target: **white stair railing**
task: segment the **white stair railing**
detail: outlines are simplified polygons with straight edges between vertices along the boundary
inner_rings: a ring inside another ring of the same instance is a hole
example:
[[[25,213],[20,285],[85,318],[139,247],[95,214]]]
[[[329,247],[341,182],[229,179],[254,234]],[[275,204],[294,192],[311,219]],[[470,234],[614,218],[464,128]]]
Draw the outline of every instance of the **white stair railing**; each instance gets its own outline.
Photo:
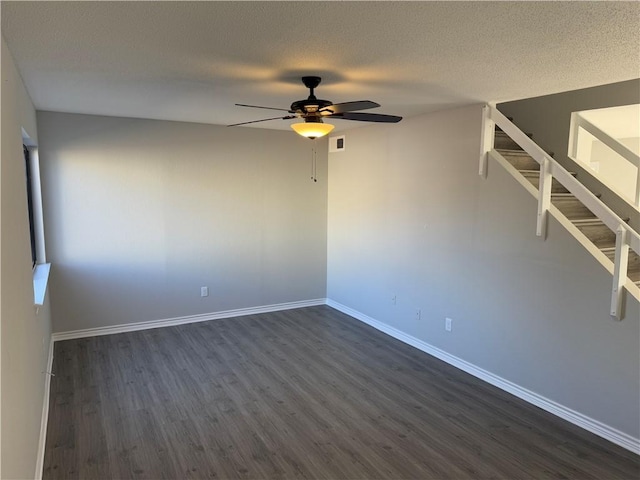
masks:
[[[598,218],[616,234],[616,242],[610,314],[619,320],[623,317],[622,307],[624,286],[627,282],[628,256],[629,247],[640,255],[640,235],[573,176],[492,105],[484,105],[483,113],[479,174],[486,177],[489,152],[493,150],[495,127],[497,125],[530,156],[541,166],[537,199],[538,203],[536,230],[536,235],[546,238],[547,217],[551,203],[551,185],[554,178],[587,207]]]
[[[612,150],[621,157],[636,167],[636,182],[634,198],[634,205],[640,209],[640,157],[625,145],[614,138],[595,125],[578,112],[571,113],[571,119],[568,150],[568,157],[575,161],[578,159],[578,149],[580,133],[581,129],[587,132]]]

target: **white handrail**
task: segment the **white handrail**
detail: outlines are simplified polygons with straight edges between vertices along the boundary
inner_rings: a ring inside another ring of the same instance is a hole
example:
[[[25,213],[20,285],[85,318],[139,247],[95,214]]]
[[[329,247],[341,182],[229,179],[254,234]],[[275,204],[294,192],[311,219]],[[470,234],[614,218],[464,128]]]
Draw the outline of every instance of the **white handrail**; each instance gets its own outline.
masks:
[[[551,182],[553,177],[587,207],[599,219],[616,234],[616,245],[614,261],[614,276],[612,290],[611,315],[618,319],[622,319],[622,298],[623,286],[626,282],[626,274],[628,266],[628,250],[630,248],[640,255],[640,235],[548,154],[493,106],[486,105],[482,113],[488,117],[483,123],[480,163],[480,175],[485,174],[488,153],[493,147],[493,142],[487,142],[489,129],[493,136],[495,124],[499,127],[531,157],[541,165],[538,195],[538,218],[536,232],[539,236],[545,237],[546,222],[551,198]]]
[[[635,206],[640,208],[640,157],[625,145],[615,139],[581,115],[580,112],[572,112],[571,117],[570,131],[568,147],[568,156],[573,159],[577,159],[579,129],[581,128],[593,136],[631,164],[637,168],[636,186],[634,200]]]

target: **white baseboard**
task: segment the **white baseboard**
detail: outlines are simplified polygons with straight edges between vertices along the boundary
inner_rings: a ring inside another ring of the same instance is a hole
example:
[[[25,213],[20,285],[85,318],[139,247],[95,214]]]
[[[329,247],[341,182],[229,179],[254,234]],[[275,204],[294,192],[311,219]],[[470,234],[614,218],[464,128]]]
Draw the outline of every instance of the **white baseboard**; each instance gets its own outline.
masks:
[[[386,324],[372,318],[364,314],[332,300],[327,298],[327,305],[369,325],[380,331],[439,359],[540,408],[624,448],[640,456],[640,440],[571,409],[483,369]]]
[[[221,319],[264,313],[307,307],[327,304],[325,298],[320,299],[316,299],[283,303],[238,309],[195,315],[118,325],[105,327],[101,327],[54,333],[52,336],[53,342],[58,341],[72,339],[114,334],[134,331],[158,328]]]
[[[35,476],[36,479],[41,479],[43,474],[44,458],[46,441],[49,410],[50,390],[51,377],[50,374],[52,372],[53,362],[54,341],[52,337],[49,343],[48,357],[45,372],[43,372],[45,386],[44,387],[43,405],[42,408],[40,435],[38,445]]]

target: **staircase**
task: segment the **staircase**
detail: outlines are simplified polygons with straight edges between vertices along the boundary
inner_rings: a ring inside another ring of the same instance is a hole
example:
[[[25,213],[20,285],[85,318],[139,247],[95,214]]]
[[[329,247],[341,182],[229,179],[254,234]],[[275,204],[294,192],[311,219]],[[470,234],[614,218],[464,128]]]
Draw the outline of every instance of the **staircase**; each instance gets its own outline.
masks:
[[[581,202],[554,178],[551,187],[551,203],[555,206],[599,249],[614,263],[616,243],[616,234]],[[496,127],[494,139],[494,148],[499,153],[527,180],[537,189],[539,183],[540,165],[503,131]],[[629,250],[627,274],[630,280],[640,287],[640,257],[634,250]],[[571,173],[574,177],[576,173]]]

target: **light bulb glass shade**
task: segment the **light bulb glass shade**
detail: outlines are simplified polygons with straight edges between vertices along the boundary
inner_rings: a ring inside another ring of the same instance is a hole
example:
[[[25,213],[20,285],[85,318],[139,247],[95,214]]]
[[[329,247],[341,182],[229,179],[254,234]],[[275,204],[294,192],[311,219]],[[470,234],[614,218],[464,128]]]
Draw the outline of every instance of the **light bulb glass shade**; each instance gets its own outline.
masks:
[[[331,132],[334,128],[334,126],[330,124],[321,123],[317,122],[306,122],[301,123],[295,123],[290,126],[298,134],[307,138],[313,139],[324,136]]]

